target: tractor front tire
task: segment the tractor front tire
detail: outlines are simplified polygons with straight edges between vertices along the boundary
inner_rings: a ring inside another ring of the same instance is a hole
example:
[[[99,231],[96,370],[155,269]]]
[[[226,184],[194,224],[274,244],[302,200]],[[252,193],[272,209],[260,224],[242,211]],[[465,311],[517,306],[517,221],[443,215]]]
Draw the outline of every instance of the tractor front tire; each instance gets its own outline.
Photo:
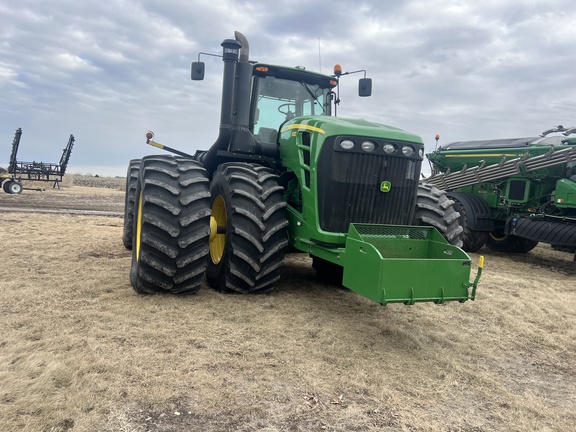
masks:
[[[210,219],[210,201],[209,182],[206,170],[201,164],[193,160],[181,158],[149,156],[142,159],[136,188],[134,212],[134,232],[130,278],[133,287],[137,293],[146,294],[158,293],[191,294],[198,290],[203,279],[209,251]]]
[[[213,176],[211,187],[212,232],[210,240],[210,256],[206,273],[208,283],[214,288],[222,292],[253,293],[269,292],[280,278],[280,267],[283,263],[285,250],[288,244],[287,231],[288,222],[285,213],[286,204],[283,198],[284,188],[278,184],[279,178],[271,169],[258,165],[246,163],[226,163],[219,166]]]
[[[527,253],[534,249],[538,245],[537,241],[527,239],[513,235],[508,235],[498,231],[494,231],[490,233],[486,244],[491,249],[495,251],[509,253]]]
[[[133,244],[134,210],[137,185],[141,162],[141,159],[134,159],[129,162],[127,173],[125,195],[124,220],[124,224],[122,240],[125,247],[131,251]]]
[[[439,189],[435,185],[419,183],[418,187],[416,208],[413,220],[413,225],[424,226],[431,226],[437,229],[444,238],[451,244],[460,247],[463,245],[463,228],[460,224],[460,214],[455,208],[454,201],[448,198],[445,192]]]

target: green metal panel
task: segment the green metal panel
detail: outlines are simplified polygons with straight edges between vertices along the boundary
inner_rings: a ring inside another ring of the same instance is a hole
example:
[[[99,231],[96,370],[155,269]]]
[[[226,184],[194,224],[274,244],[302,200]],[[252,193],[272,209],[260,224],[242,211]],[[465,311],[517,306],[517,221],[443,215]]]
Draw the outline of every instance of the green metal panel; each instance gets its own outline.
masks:
[[[555,205],[559,208],[576,208],[576,182],[566,179],[562,179],[556,182]]]
[[[522,157],[526,158],[530,158],[543,155],[550,151],[551,147],[548,145],[540,145],[534,144],[529,146],[516,148],[470,149],[456,150],[440,148],[432,153],[427,154],[428,158],[440,172],[445,172],[449,169],[452,173],[458,171],[465,167],[470,168],[483,164],[487,166],[499,163],[504,159],[510,160]],[[536,176],[549,175],[557,173],[557,168],[552,167],[536,171]],[[557,151],[570,147],[563,145],[558,145],[553,148]]]
[[[346,233],[327,232],[321,229],[318,217],[319,212],[317,198],[318,194],[316,176],[318,162],[324,143],[328,137],[341,135],[354,136],[365,136],[398,140],[418,146],[423,146],[422,139],[415,134],[390,126],[367,121],[339,117],[319,116],[302,116],[284,123],[280,131],[279,143],[282,165],[288,172],[293,172],[298,180],[288,187],[286,199],[289,205],[288,209],[289,229],[291,245],[301,250],[307,250],[308,242],[300,243],[295,239],[312,239],[321,243],[328,243],[336,245],[344,245],[346,238]],[[309,141],[302,140],[304,132],[309,135]],[[309,160],[305,161],[302,155],[307,151]],[[305,180],[309,176],[309,186]]]
[[[469,283],[471,268],[471,261],[469,256],[459,248],[451,245],[432,227],[390,226],[351,224],[342,261],[344,268],[343,285],[352,290],[372,300],[382,304],[397,302],[408,304],[424,301],[443,303],[447,301],[458,301],[462,302],[475,297],[475,289],[480,273],[473,284]]]
[[[443,173],[448,169],[452,172],[458,171],[466,167],[470,168],[479,165],[484,162],[486,166],[498,163],[504,156],[507,160],[522,157],[526,152],[527,148],[520,148],[516,149],[512,148],[505,151],[499,150],[446,150],[440,149],[433,153],[427,155],[428,159]]]

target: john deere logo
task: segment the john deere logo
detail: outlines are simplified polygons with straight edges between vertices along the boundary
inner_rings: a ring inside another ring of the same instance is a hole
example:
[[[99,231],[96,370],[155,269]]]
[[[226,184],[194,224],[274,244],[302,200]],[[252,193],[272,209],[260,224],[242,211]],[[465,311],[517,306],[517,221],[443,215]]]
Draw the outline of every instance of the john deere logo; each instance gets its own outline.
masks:
[[[380,191],[386,193],[390,191],[391,187],[391,182],[387,181],[382,181],[380,185]]]

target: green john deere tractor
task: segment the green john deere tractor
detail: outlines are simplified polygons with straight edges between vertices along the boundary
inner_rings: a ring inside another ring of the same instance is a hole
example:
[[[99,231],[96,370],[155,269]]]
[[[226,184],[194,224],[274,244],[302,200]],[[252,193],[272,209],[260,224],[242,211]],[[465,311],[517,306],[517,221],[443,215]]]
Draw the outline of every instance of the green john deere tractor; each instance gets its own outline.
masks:
[[[210,148],[192,155],[154,142],[152,132],[147,134],[148,144],[170,151],[176,155],[149,156],[131,161],[128,169],[123,241],[126,247],[132,250],[131,282],[137,293],[191,293],[196,291],[205,277],[211,286],[223,292],[257,293],[270,291],[280,278],[285,253],[289,250],[309,253],[319,277],[339,283],[379,303],[432,301],[438,303],[474,299],[481,266],[474,281],[470,282],[471,258],[459,248],[462,229],[452,202],[436,186],[420,185],[419,178],[424,149],[422,138],[399,129],[363,120],[336,117],[337,87],[342,72],[337,68],[334,75],[325,75],[305,70],[251,62],[246,38],[237,32],[234,38],[222,42],[224,70],[219,137]],[[204,79],[204,62],[192,63],[192,80]],[[359,83],[359,96],[371,95],[371,80],[364,77]]]

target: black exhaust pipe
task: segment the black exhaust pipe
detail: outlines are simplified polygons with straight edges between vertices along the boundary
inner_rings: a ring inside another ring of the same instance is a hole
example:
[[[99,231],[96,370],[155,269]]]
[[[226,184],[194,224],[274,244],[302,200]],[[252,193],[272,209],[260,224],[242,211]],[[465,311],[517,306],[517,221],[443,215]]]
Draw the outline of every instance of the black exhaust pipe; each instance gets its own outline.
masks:
[[[252,66],[249,61],[249,45],[247,39],[240,32],[235,32],[235,40],[227,39],[222,42],[224,67],[220,128],[218,138],[208,151],[196,153],[196,159],[204,165],[211,175],[219,164],[218,151],[228,151],[254,154],[256,150],[255,140],[249,129],[249,112]]]
[[[204,165],[211,174],[214,171],[217,165],[215,160],[218,150],[227,150],[229,146],[232,136],[232,115],[234,95],[236,68],[238,61],[238,55],[241,45],[237,40],[227,39],[222,42],[224,67],[221,106],[221,113],[219,135],[217,139],[208,151],[197,152],[196,159]]]
[[[235,38],[241,45],[239,60],[236,67],[236,76],[237,80],[236,85],[233,104],[232,120],[233,130],[233,137],[230,147],[230,151],[240,152],[253,154],[255,151],[255,144],[253,136],[249,129],[249,111],[252,70],[252,66],[249,62],[249,44],[245,36],[239,32],[235,32]]]

